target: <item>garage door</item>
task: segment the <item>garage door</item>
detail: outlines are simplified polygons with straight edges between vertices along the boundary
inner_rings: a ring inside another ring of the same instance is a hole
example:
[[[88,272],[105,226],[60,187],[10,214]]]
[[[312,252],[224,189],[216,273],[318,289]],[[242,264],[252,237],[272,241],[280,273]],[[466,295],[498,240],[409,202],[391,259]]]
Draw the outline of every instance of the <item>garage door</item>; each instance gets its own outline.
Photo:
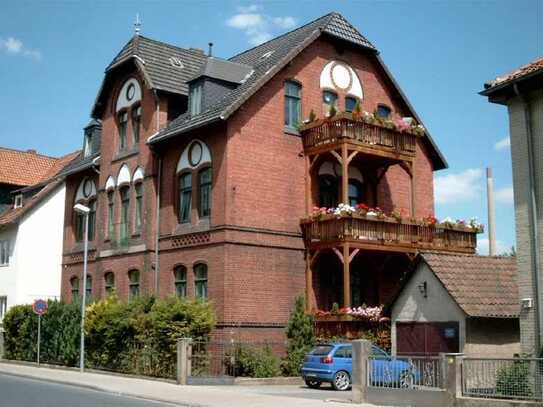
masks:
[[[437,354],[441,352],[450,353],[454,353],[459,352],[459,322],[398,322],[396,325],[396,332],[397,354]]]

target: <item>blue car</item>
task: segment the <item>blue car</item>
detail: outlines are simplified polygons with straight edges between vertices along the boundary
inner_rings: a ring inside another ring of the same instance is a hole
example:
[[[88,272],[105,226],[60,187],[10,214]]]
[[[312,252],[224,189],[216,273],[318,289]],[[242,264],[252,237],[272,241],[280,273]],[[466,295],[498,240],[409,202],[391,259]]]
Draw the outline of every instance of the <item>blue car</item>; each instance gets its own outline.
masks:
[[[318,344],[311,352],[305,356],[302,371],[302,376],[307,386],[311,388],[318,388],[324,382],[331,383],[334,389],[342,391],[346,390],[351,386],[352,366],[352,345],[347,343]],[[401,360],[393,359],[388,353],[373,344],[370,371],[370,382],[382,386],[390,386],[406,388],[412,387],[417,378],[418,374],[412,364]]]

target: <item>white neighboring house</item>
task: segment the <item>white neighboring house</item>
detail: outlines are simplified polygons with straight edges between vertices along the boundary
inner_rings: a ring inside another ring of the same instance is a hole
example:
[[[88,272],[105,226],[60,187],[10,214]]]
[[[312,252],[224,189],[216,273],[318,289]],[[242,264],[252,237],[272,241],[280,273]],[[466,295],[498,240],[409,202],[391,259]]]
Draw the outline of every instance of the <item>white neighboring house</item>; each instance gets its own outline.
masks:
[[[64,180],[56,178],[63,166],[74,158],[75,153],[56,160],[41,176],[48,179],[37,184],[10,192],[14,203],[7,209],[0,213],[0,324],[7,310],[14,305],[31,303],[36,299],[60,299],[62,253],[66,186]]]

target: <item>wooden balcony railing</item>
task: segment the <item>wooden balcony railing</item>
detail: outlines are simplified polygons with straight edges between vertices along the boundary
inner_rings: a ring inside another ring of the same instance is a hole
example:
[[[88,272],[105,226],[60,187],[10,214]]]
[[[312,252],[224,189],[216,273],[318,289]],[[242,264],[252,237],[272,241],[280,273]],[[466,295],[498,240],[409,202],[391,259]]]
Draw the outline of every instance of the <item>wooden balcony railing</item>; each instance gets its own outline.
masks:
[[[345,113],[337,115],[333,118],[324,120],[319,120],[313,123],[309,123],[301,129],[304,149],[310,149],[330,145],[344,141],[351,141],[362,146],[378,149],[393,153],[414,156],[416,148],[416,135],[408,132],[402,132],[375,124],[372,124],[361,121],[353,120],[351,114]]]
[[[419,250],[428,250],[447,251],[467,253],[475,253],[477,241],[476,236],[478,231],[466,228],[457,228],[453,229],[437,225],[433,226],[416,224],[405,221],[399,222],[394,220],[371,218],[355,215],[351,217],[335,217],[331,215],[326,215],[318,219],[302,219],[301,224],[304,240],[306,247],[318,248],[332,243],[351,242],[353,247],[374,247],[381,250],[404,252],[415,252]]]

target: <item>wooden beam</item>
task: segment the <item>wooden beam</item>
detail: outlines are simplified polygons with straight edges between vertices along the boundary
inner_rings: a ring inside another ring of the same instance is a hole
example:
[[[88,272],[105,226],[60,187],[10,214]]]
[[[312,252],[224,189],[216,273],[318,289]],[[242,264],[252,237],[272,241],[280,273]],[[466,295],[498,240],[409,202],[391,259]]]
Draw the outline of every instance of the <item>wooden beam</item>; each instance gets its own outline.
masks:
[[[354,258],[358,253],[361,250],[357,248],[356,250],[355,248],[349,256],[349,263],[351,263]]]
[[[332,248],[333,251],[337,256],[342,264],[343,264],[344,261],[343,254],[335,247]]]
[[[314,294],[313,293],[313,275],[312,268],[311,264],[312,262],[309,255],[309,250],[308,253],[308,257],[306,260],[306,271],[305,275],[306,279],[305,294],[305,298],[306,312],[309,313],[312,311]]]
[[[343,307],[351,307],[351,296],[350,273],[349,250],[349,244],[345,243],[343,246],[343,294]]]
[[[339,155],[335,150],[331,150],[330,153],[337,159],[340,164],[342,164],[343,163],[342,156]]]
[[[306,156],[305,159],[305,193],[306,213],[306,217],[309,217],[311,212],[311,172],[310,170],[311,166],[310,162],[310,158]]]
[[[349,164],[352,160],[359,152],[355,150],[356,151],[354,151],[348,156],[347,161]]]
[[[342,146],[341,152],[342,176],[342,203],[348,204],[348,190],[349,174],[348,167],[349,169],[348,155],[347,144],[344,143]]]
[[[309,169],[311,170],[313,166],[317,161],[317,160],[320,155],[319,153],[318,153],[314,155],[310,162]]]

